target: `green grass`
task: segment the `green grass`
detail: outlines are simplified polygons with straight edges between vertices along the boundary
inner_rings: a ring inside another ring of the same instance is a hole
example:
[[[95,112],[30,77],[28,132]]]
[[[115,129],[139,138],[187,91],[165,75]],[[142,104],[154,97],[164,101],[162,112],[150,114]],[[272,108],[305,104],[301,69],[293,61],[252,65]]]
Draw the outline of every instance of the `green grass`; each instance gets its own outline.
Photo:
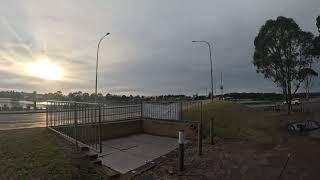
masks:
[[[7,130],[0,131],[0,179],[60,179],[58,180],[67,179],[97,179],[97,173],[93,165],[80,157],[80,154],[74,152],[72,147],[55,134],[44,128],[33,128],[29,129]]]
[[[280,133],[281,135],[280,125],[279,114],[261,111],[250,108],[245,107],[239,104],[231,102],[219,101],[215,101],[209,104],[203,105],[203,133],[205,137],[209,137],[210,119],[214,116],[214,132],[215,136],[224,139],[239,139],[243,140],[252,141],[269,144],[270,143],[276,143],[281,140]],[[197,108],[183,114],[186,119],[199,120],[200,114],[200,110],[201,109]]]

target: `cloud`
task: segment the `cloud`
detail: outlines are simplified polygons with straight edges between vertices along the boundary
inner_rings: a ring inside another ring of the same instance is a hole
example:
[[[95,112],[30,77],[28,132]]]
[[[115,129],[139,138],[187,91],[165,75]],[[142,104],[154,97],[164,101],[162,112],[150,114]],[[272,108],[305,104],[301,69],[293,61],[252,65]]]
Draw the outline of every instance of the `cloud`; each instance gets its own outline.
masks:
[[[268,1],[258,0],[228,1],[208,0],[198,1],[186,0],[182,2],[175,0],[151,1],[147,0],[105,1],[74,0],[40,1],[35,0],[25,1],[13,0],[4,2],[0,9],[2,13],[0,25],[0,76],[4,77],[0,81],[4,88],[9,88],[25,90],[35,90],[43,92],[62,90],[66,93],[70,91],[79,90],[93,92],[95,79],[96,48],[99,38],[107,32],[112,33],[101,44],[99,64],[99,90],[105,93],[148,94],[206,93],[210,86],[210,70],[208,54],[208,49],[204,45],[191,43],[192,40],[206,40],[211,42],[213,46],[214,76],[218,93],[220,74],[223,71],[225,92],[240,91],[262,91],[271,92],[280,90],[272,83],[256,73],[252,63],[253,41],[259,29],[267,19],[282,15],[294,18],[302,28],[315,33],[316,29],[314,19],[319,10],[320,3],[316,0],[303,1],[299,0]],[[24,64],[35,61],[40,55],[46,55],[56,64],[65,70],[65,81],[46,81],[24,75]],[[319,79],[317,77],[314,89],[320,90]]]

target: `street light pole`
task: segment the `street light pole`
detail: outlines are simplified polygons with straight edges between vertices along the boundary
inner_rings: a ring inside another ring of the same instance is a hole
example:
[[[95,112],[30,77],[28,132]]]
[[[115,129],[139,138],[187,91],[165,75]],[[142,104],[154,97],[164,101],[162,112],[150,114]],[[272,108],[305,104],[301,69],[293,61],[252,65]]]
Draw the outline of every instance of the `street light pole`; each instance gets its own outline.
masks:
[[[210,62],[211,68],[211,72],[210,70],[211,74],[211,100],[213,103],[213,68],[212,57],[211,46],[209,42],[205,41],[193,41],[191,42],[198,43],[204,43],[208,45],[209,51]]]
[[[98,66],[99,52],[100,44],[103,39],[111,33],[106,33],[105,35],[100,38],[97,48],[96,61],[96,70],[95,85],[95,102],[97,102],[97,90],[98,74]]]

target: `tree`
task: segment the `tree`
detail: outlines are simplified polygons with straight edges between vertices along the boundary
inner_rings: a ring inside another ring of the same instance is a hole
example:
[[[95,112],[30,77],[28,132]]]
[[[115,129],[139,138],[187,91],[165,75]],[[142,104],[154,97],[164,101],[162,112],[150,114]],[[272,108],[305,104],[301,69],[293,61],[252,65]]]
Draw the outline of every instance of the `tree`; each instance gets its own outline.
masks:
[[[314,45],[313,52],[312,52],[315,57],[316,55],[319,59],[320,55],[320,35],[319,33],[318,38],[317,36],[314,40]],[[318,30],[320,34],[320,17],[319,15],[316,19],[316,25],[318,29]]]
[[[313,76],[316,76],[317,74],[315,75],[310,75],[306,77],[306,79],[304,83],[304,87],[306,91],[305,93],[306,95],[306,99],[309,99],[310,90],[313,85]],[[316,37],[315,36],[313,43],[312,55],[316,58],[320,56],[320,36]],[[316,19],[316,25],[318,29],[318,30],[320,34],[320,17],[319,15]],[[308,65],[310,65],[309,68],[312,68],[312,62]]]
[[[313,48],[313,42],[314,38],[312,33],[302,31],[293,19],[280,16],[275,20],[267,20],[265,24],[261,27],[260,31],[254,41],[255,48],[253,64],[257,69],[257,73],[261,73],[264,74],[265,78],[271,79],[275,82],[277,86],[281,87],[286,101],[288,105],[288,114],[291,110],[291,103],[294,96],[298,90],[302,82],[310,75],[318,75],[310,66],[313,61],[313,57],[310,52]]]

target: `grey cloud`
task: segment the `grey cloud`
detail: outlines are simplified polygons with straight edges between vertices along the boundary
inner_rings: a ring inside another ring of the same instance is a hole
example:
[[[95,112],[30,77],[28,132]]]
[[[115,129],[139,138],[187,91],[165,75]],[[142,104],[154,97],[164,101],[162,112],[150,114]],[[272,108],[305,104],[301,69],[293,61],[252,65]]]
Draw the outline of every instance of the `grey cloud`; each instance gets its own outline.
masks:
[[[34,56],[44,52],[58,64],[68,71],[68,77],[74,81],[47,82],[42,80],[25,77],[19,77],[19,85],[9,85],[13,88],[26,89],[36,89],[40,91],[53,91],[61,89],[65,92],[76,90],[93,91],[94,82],[96,46],[99,39],[105,32],[111,32],[110,36],[102,42],[100,51],[99,74],[99,90],[105,93],[109,92],[130,94],[205,93],[210,86],[208,50],[205,45],[191,43],[192,40],[207,40],[213,43],[214,73],[215,80],[218,88],[221,71],[223,73],[226,92],[239,91],[261,91],[272,92],[280,90],[272,83],[256,73],[252,63],[253,41],[259,29],[267,19],[282,15],[294,18],[302,28],[309,31],[316,32],[314,17],[320,13],[320,2],[316,0],[303,1],[299,0],[268,1],[260,0],[226,1],[210,0],[194,1],[190,0],[180,1],[174,0],[152,1],[146,0],[136,1],[132,0],[122,1],[94,1],[84,0],[62,1],[43,1],[31,0],[29,1],[6,1],[0,9],[9,27],[2,24],[0,30],[0,44],[1,56],[13,58],[18,57],[19,61],[23,61],[23,57],[28,56],[28,46]],[[315,81],[314,89],[320,91],[319,76]],[[32,83],[23,83],[24,79]],[[17,54],[13,56],[9,51]],[[8,72],[1,72],[3,75]]]

